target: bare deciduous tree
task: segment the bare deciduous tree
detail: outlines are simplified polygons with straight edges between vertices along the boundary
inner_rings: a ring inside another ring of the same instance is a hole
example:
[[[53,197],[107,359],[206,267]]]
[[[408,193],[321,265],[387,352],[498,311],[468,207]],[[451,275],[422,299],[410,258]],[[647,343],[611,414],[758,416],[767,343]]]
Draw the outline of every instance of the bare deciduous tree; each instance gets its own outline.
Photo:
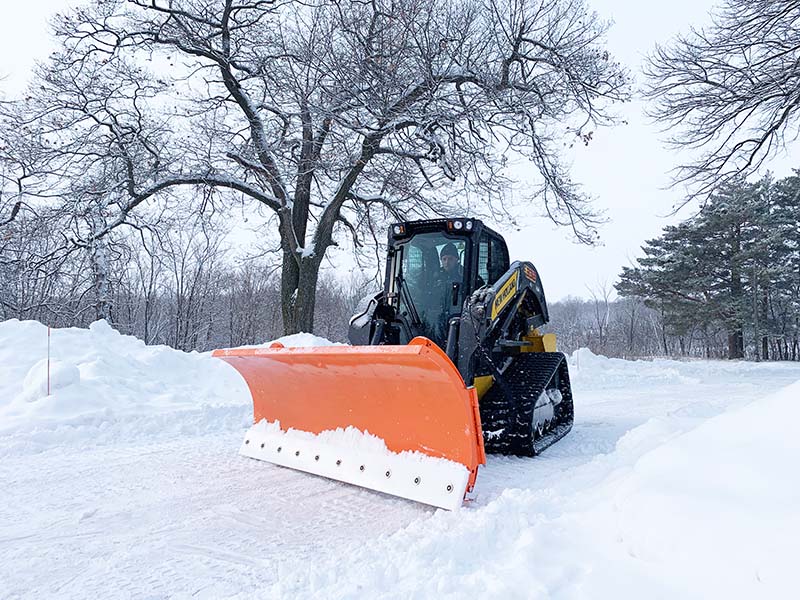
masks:
[[[800,113],[800,3],[795,0],[723,0],[723,6],[708,29],[694,30],[664,47],[657,48],[645,70],[650,81],[648,95],[657,102],[650,114],[675,132],[669,140],[676,146],[696,150],[697,158],[678,167],[675,181],[690,184],[695,192],[688,198],[708,195],[721,185],[739,176],[751,174],[787,142],[797,138]]]
[[[598,346],[601,352],[605,352],[606,338],[608,334],[607,330],[610,318],[610,300],[613,290],[607,281],[598,281],[595,286],[586,286],[590,294],[593,311],[592,329],[596,332]]]
[[[73,201],[104,205],[105,228],[78,236],[74,243],[85,244],[145,214],[152,200],[179,186],[192,185],[244,194],[270,212],[280,240],[282,317],[286,333],[312,329],[320,265],[339,234],[349,234],[358,247],[366,230],[385,217],[429,216],[455,212],[480,196],[499,209],[507,154],[521,154],[530,159],[541,185],[531,196],[555,221],[569,225],[584,242],[593,239],[594,214],[579,186],[571,181],[558,156],[566,136],[589,139],[592,127],[612,122],[606,105],[627,98],[627,75],[601,46],[605,26],[578,0],[387,0],[297,3],[200,0],[101,0],[61,18],[56,29],[64,47],[42,71],[38,88],[15,117],[43,142],[39,189],[52,189],[55,172],[71,181]],[[104,186],[86,185],[85,173],[104,174]]]

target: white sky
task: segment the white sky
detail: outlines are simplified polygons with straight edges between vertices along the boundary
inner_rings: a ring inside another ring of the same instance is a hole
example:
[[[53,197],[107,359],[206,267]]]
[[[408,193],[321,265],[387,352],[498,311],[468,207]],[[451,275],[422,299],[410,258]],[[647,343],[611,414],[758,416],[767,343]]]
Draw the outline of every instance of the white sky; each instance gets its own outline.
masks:
[[[600,229],[602,246],[591,248],[574,243],[569,231],[556,228],[545,219],[531,217],[520,220],[524,225],[520,231],[504,231],[512,258],[530,260],[536,264],[542,276],[548,298],[552,301],[569,295],[589,297],[590,291],[613,286],[622,267],[635,260],[644,241],[656,237],[663,226],[691,216],[689,208],[672,217],[667,216],[682,196],[680,190],[665,189],[669,181],[668,171],[681,159],[663,148],[657,127],[648,123],[641,113],[641,104],[633,101],[620,110],[629,124],[609,129],[597,130],[589,147],[577,146],[574,155],[572,175],[596,200],[596,207],[604,210],[609,222]],[[663,42],[692,25],[700,26],[708,21],[708,13],[715,4],[714,0],[674,0],[668,3],[624,0],[586,0],[603,19],[615,21],[608,34],[608,47],[614,57],[628,67],[635,78],[640,80],[638,69],[644,55],[658,42]],[[53,46],[47,28],[47,19],[54,11],[77,4],[79,0],[37,0],[33,2],[8,3],[0,24],[0,77],[0,95],[13,95],[24,87],[35,59],[44,59]],[[769,166],[779,176],[787,175],[795,165],[786,155]]]

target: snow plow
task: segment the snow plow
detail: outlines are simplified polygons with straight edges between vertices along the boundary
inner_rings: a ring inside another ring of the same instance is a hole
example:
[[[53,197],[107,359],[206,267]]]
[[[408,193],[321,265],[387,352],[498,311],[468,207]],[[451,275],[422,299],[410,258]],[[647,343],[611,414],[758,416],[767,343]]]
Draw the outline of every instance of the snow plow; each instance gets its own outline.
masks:
[[[216,355],[232,364],[246,379],[254,399],[254,426],[245,438],[241,454],[441,507],[454,508],[461,503],[465,488],[473,486],[478,466],[484,462],[475,391],[466,387],[457,370],[442,350],[430,341],[420,337],[403,346],[331,346],[304,348],[272,348],[218,351]],[[377,437],[377,441],[351,434],[348,439],[324,439],[337,436],[304,436],[298,432],[320,434],[349,428]],[[258,426],[262,420],[278,426]],[[283,434],[290,429],[294,435]]]
[[[402,222],[390,227],[384,290],[371,298],[350,321],[350,346],[245,348],[217,350],[213,354],[231,364],[244,377],[253,398],[254,424],[245,437],[240,451],[243,455],[447,509],[457,508],[475,483],[479,466],[485,463],[485,451],[532,457],[565,435],[573,424],[573,403],[565,355],[555,351],[555,336],[538,332],[549,318],[539,274],[530,262],[509,262],[505,240],[475,218]]]

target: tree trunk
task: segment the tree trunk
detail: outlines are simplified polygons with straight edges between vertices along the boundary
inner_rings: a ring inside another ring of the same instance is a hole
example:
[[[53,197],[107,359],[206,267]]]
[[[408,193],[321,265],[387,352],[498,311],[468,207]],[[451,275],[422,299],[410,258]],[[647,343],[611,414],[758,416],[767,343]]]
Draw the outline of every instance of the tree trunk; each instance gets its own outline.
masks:
[[[635,322],[635,308],[633,308],[630,317],[628,341],[628,348],[630,355],[634,355],[635,350],[634,349]]]
[[[744,357],[743,333],[741,327],[728,333],[728,359],[740,359]]]
[[[760,351],[758,341],[760,337],[759,308],[758,298],[759,296],[759,290],[757,274],[755,262],[754,262],[752,270],[753,292],[753,298],[752,307],[753,313],[754,345],[755,361],[758,362],[762,359],[762,354]]]
[[[734,226],[731,241],[730,284],[731,314],[728,331],[728,359],[740,359],[744,357],[744,351],[742,317],[743,286],[739,267],[737,263],[741,250],[741,231],[739,226]]]
[[[289,335],[302,332],[313,333],[314,329],[314,311],[316,299],[316,291],[321,261],[316,255],[302,257],[299,263],[291,253],[284,251],[281,282],[281,299],[284,335]]]
[[[761,343],[762,351],[762,360],[769,360],[770,355],[769,352],[769,312],[770,306],[768,289],[763,290],[761,306],[762,312],[762,320],[765,325],[765,330],[762,335]]]

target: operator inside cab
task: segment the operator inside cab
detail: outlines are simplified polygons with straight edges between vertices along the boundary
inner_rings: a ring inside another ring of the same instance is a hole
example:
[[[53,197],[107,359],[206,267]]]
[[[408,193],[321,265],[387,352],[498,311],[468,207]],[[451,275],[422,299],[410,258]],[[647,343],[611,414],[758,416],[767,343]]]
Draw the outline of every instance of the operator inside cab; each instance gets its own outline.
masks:
[[[461,291],[464,284],[464,268],[461,263],[460,253],[455,243],[447,242],[439,250],[439,257],[440,268],[436,277],[432,293],[433,305],[430,310],[432,327],[431,338],[442,347],[444,345],[447,335],[448,321],[451,315],[457,313],[463,300]]]
[[[404,287],[401,291],[399,302],[399,313],[408,317],[413,314],[419,318],[419,331],[443,347],[446,341],[448,320],[459,313],[464,300],[465,280],[465,268],[461,263],[465,259],[466,241],[459,239],[450,238],[439,232],[424,232],[416,235],[402,246],[402,270]]]
[[[439,298],[439,313],[440,327],[446,331],[448,316],[452,313],[460,312],[460,306],[463,301],[464,275],[464,268],[461,263],[461,258],[463,254],[455,243],[447,242],[439,251],[439,261],[441,267],[438,274],[437,291]]]
[[[452,282],[459,282],[463,281],[463,268],[460,262],[458,251],[453,243],[446,243],[440,251],[440,262],[442,271],[445,281]]]

